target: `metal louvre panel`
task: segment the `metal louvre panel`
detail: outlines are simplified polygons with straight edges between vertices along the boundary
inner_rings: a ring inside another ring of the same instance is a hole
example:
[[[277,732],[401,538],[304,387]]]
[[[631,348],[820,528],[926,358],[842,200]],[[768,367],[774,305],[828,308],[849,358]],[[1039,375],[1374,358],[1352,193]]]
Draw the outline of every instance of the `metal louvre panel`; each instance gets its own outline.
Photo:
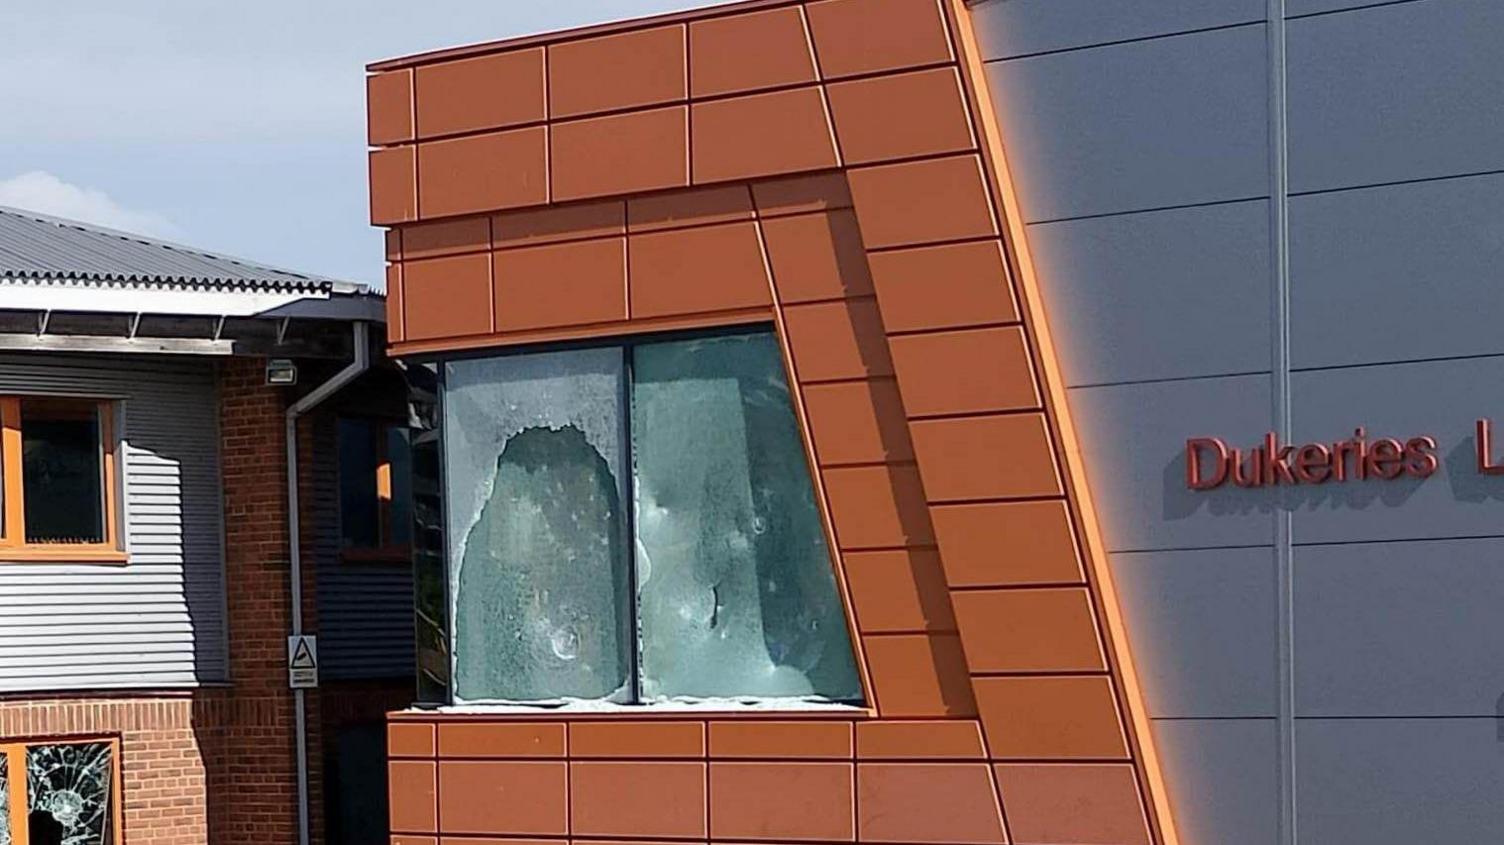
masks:
[[[414,671],[413,602],[411,565],[388,563],[348,563],[340,561],[340,542],[337,433],[333,418],[320,417],[314,429],[313,500],[305,505],[312,513],[315,527],[309,557],[316,567],[319,646],[321,677],[332,680],[367,680],[411,677]]]
[[[224,605],[221,484],[218,444],[218,401],[212,362],[190,359],[0,354],[0,394],[69,394],[119,398],[123,412],[121,460],[124,514],[123,531],[130,560],[126,566],[22,563],[0,564],[0,691],[189,686],[227,680],[227,650]]]

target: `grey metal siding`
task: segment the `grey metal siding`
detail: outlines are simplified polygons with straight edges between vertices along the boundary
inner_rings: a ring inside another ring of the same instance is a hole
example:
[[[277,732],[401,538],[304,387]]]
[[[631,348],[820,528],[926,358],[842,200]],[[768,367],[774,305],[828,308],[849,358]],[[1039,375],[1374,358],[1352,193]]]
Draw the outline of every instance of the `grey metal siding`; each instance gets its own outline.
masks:
[[[333,417],[321,417],[314,428],[313,489],[314,557],[317,567],[317,596],[321,674],[329,680],[370,680],[414,677],[415,669],[412,570],[411,564],[348,562],[341,560],[338,487],[337,437]]]
[[[0,356],[0,393],[87,395],[118,398],[123,412],[121,453],[125,540],[130,561],[125,566],[0,563],[0,692],[94,688],[163,688],[226,680],[227,669],[223,582],[222,509],[218,444],[218,408],[214,372],[210,362],[140,358],[78,358],[14,354]]]
[[[1497,753],[1501,691],[1497,610],[1504,598],[1504,481],[1474,471],[1472,420],[1504,417],[1504,235],[1504,5],[1494,0],[1295,0],[1247,2],[986,0],[973,6],[992,90],[1067,382],[1177,817],[1186,842],[1298,844],[1504,841],[1504,758]],[[1362,424],[1377,436],[1432,434],[1442,443],[1442,471],[1425,481],[1194,494],[1184,488],[1184,438],[1212,434],[1244,447],[1275,427],[1287,408],[1295,442],[1341,440]],[[1280,190],[1280,151],[1288,153],[1288,196]],[[1292,584],[1293,604],[1278,602],[1280,578]],[[1271,226],[1272,212],[1288,212],[1288,233]],[[1285,60],[1269,47],[1284,26]],[[1271,258],[1288,248],[1288,271]]]

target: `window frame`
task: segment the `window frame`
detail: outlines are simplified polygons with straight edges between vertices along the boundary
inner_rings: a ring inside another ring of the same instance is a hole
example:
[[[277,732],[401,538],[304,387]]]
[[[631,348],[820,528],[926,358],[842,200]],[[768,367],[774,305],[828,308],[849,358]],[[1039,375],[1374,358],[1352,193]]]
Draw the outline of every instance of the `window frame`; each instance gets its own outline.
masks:
[[[111,759],[111,831],[108,845],[123,845],[123,776],[121,762],[121,742],[119,736],[91,736],[38,740],[0,741],[0,757],[7,757],[7,783],[10,812],[10,832],[12,845],[29,845],[29,822],[27,810],[29,787],[26,764],[27,750],[34,747],[103,744],[108,745]]]
[[[128,555],[122,546],[118,456],[121,437],[117,429],[119,399],[59,394],[0,394],[0,483],[4,484],[3,517],[0,521],[0,564],[29,562],[123,564],[128,563]],[[104,541],[97,543],[31,543],[26,541],[22,446],[23,430],[21,403],[28,399],[52,399],[93,403],[99,415],[102,509],[104,524]]]
[[[406,422],[393,418],[367,414],[353,414],[341,413],[335,417],[335,496],[339,504],[336,509],[336,516],[340,561],[347,563],[375,563],[406,564],[411,561],[413,550],[411,539],[406,543],[391,542],[395,494],[388,439],[384,436],[377,436],[376,487],[378,515],[377,533],[379,541],[377,546],[344,546],[345,513],[342,505],[345,468],[340,458],[339,439],[339,424],[346,420],[364,422],[376,426],[379,434],[385,435],[390,429],[410,429]],[[383,482],[387,493],[385,500],[381,498]]]
[[[754,334],[769,334],[780,349],[785,380],[827,552],[827,563],[832,571],[860,687],[861,701],[806,702],[792,709],[752,705],[762,710],[811,716],[875,712],[875,699],[865,662],[864,651],[821,474],[807,420],[801,385],[792,366],[790,349],[781,323],[775,321],[764,320],[680,329],[665,329],[625,335],[614,334],[417,354],[408,358],[412,363],[433,365],[436,382],[438,473],[443,531],[443,581],[448,678],[442,706],[499,708],[524,712],[569,713],[576,710],[576,703],[561,704],[552,700],[500,704],[456,701],[455,595],[451,578],[453,540],[448,529],[448,415],[444,404],[448,388],[446,365],[455,362],[587,349],[616,349],[623,355],[623,391],[629,402],[634,377],[632,356],[636,347],[666,342],[712,339]],[[630,702],[612,702],[604,699],[587,702],[593,712],[600,709],[641,714],[684,711],[739,712],[725,701],[689,702],[654,702],[641,700],[640,658],[634,657],[629,677]],[[629,554],[628,571],[635,638],[639,565]],[[636,536],[636,506],[625,507],[623,526],[629,541]],[[631,443],[631,415],[623,414],[624,443]]]

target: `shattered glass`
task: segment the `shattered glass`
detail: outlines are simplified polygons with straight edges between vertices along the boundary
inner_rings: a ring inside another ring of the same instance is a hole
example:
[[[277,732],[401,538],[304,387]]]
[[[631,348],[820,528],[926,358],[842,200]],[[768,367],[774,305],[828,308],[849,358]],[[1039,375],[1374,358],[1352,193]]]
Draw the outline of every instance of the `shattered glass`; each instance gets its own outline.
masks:
[[[105,845],[112,840],[112,753],[109,743],[76,744],[34,746],[27,749],[28,815],[30,840],[34,843],[56,842],[62,845]]]
[[[690,698],[815,698],[835,702],[862,698],[853,653],[778,346],[770,333],[650,344],[634,347],[631,398],[632,449],[635,474],[636,544],[642,697],[646,702]]]
[[[8,756],[0,749],[0,845],[11,845],[9,794],[8,769]]]
[[[531,702],[570,699],[630,699],[631,643],[630,570],[626,559],[624,437],[620,405],[625,375],[619,349],[569,351],[450,362],[445,365],[445,485],[447,490],[454,629],[454,697],[457,702]]]

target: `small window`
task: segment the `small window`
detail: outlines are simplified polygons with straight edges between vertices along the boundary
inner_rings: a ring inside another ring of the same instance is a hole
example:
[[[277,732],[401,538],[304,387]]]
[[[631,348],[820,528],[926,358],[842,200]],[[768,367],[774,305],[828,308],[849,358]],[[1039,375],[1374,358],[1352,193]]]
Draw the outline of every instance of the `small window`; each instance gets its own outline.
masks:
[[[341,545],[347,558],[409,560],[411,541],[411,469],[409,433],[405,424],[362,418],[343,418],[338,421],[338,449]]]
[[[0,745],[0,845],[118,845],[120,821],[119,782],[116,743],[111,740]]]
[[[845,616],[778,345],[770,331],[454,361],[444,365],[443,423],[456,702],[557,703],[580,700],[635,704],[686,702],[860,702],[862,694]]]
[[[0,559],[29,557],[75,561],[125,560],[118,543],[115,479],[116,440],[113,403],[89,399],[45,397],[0,397],[0,497]]]

